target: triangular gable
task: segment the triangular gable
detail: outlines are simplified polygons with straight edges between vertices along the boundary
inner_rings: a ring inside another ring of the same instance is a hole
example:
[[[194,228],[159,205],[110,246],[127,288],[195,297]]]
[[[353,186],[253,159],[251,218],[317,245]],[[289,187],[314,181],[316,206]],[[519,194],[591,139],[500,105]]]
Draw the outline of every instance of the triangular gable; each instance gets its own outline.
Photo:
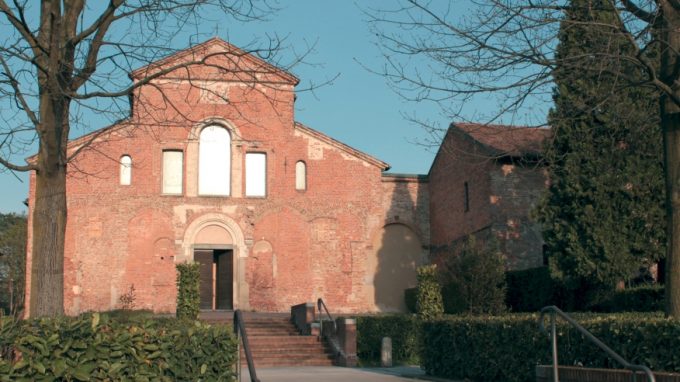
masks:
[[[390,169],[390,165],[376,158],[351,147],[320,132],[298,122],[295,122],[295,129],[305,134],[321,141],[357,158],[379,168],[383,171],[386,171]]]
[[[130,73],[130,77],[134,80],[138,80],[144,77],[155,74],[162,70],[168,71],[168,75],[176,70],[188,67],[205,65],[207,59],[229,56],[238,58],[238,65],[251,68],[257,68],[256,74],[272,75],[278,78],[281,82],[296,85],[300,82],[297,77],[290,73],[269,63],[264,60],[233,45],[219,38],[215,37],[202,43],[178,52],[135,70]]]

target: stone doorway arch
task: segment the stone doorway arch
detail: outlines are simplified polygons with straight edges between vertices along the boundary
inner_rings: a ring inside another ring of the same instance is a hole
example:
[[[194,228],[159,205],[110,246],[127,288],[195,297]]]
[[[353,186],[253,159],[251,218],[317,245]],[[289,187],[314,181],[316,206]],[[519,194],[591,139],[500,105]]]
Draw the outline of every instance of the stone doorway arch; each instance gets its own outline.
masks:
[[[249,289],[245,275],[246,263],[248,251],[242,231],[238,223],[227,215],[219,213],[208,213],[197,218],[191,222],[185,231],[182,248],[182,256],[176,260],[180,262],[203,261],[209,257],[208,252],[212,252],[215,263],[213,272],[217,272],[217,266],[222,267],[219,260],[220,256],[229,256],[231,263],[230,269],[231,277],[231,309],[250,309],[248,294]],[[216,273],[212,273],[215,286],[213,286],[214,296],[213,308],[220,307],[218,299],[226,297],[217,293],[218,289],[217,282],[221,283],[219,289],[224,294],[226,289],[225,278],[218,278]]]

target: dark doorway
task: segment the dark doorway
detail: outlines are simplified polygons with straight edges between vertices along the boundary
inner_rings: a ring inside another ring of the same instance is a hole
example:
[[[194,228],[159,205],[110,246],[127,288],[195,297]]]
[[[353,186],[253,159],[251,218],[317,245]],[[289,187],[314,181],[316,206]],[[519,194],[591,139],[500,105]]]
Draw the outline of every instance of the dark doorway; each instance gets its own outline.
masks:
[[[233,309],[233,251],[220,249],[214,250],[196,249],[194,252],[194,260],[200,264],[200,308],[204,310],[229,310]]]

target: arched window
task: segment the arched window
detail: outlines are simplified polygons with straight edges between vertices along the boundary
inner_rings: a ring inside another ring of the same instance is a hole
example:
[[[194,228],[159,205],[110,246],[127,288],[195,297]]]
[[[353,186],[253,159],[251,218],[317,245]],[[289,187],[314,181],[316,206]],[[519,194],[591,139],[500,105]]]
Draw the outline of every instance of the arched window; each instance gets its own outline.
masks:
[[[213,195],[226,196],[230,195],[231,155],[231,137],[229,131],[221,126],[211,125],[203,129],[200,134],[199,141],[199,175],[198,173],[199,185],[198,190],[200,195]]]
[[[132,160],[129,155],[125,155],[120,158],[120,185],[131,185]]]
[[[307,186],[306,177],[306,164],[302,161],[297,161],[295,168],[295,186],[296,190],[306,190]]]

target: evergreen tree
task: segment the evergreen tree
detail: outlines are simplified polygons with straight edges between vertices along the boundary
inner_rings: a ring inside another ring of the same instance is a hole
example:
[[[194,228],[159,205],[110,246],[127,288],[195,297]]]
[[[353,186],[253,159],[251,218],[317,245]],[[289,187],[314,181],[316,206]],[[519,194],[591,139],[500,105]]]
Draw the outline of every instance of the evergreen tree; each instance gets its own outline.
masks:
[[[543,224],[550,266],[554,275],[574,286],[586,284],[611,288],[622,280],[630,280],[643,267],[648,266],[665,255],[664,182],[662,163],[663,148],[659,117],[658,95],[653,89],[636,86],[617,77],[614,73],[627,73],[635,76],[635,68],[621,57],[630,56],[633,48],[629,41],[612,27],[616,15],[609,0],[572,0],[560,30],[557,62],[565,62],[565,67],[555,69],[554,107],[548,117],[554,133],[553,140],[546,145],[545,158],[548,165],[550,184],[547,194],[537,210],[539,219]],[[651,51],[649,59],[658,61]],[[578,67],[591,69],[578,72]]]

